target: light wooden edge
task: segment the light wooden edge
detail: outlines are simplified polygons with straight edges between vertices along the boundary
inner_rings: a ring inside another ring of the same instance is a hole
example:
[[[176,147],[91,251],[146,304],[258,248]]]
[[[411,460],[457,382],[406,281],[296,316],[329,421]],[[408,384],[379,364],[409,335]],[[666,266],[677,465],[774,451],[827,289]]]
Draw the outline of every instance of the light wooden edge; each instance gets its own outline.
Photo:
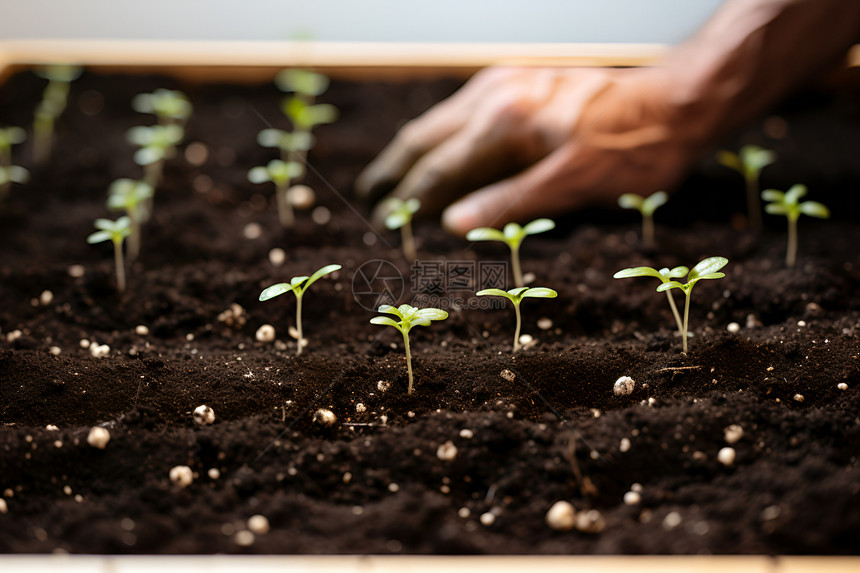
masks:
[[[275,71],[287,67],[311,67],[336,77],[361,77],[365,78],[451,74],[466,75],[489,65],[560,66],[604,66],[623,67],[652,65],[665,54],[667,46],[655,44],[643,44],[420,43],[336,42],[102,40],[27,39],[0,41],[0,76],[15,69],[46,63],[74,63],[106,71],[117,71],[179,73],[185,77],[206,81],[259,81],[269,79]]]
[[[441,571],[465,572],[488,571],[495,573],[571,573],[714,573],[720,572],[735,573],[855,573],[860,565],[860,558],[852,557],[688,556],[473,556],[465,557],[443,556],[158,556],[11,556],[0,557],[4,573],[30,573],[41,570],[68,572],[85,571],[97,573],[139,573],[157,570],[173,570],[188,573],[217,573],[224,572],[263,573],[336,571],[340,573],[427,573]]]

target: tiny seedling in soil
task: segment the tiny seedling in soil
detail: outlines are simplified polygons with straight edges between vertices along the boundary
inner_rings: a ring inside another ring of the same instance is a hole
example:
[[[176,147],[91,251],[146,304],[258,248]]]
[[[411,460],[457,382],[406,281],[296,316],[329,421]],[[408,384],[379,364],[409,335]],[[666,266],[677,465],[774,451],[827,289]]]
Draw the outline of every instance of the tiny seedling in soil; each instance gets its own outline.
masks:
[[[689,269],[683,265],[672,269],[664,268],[657,270],[650,267],[642,267],[630,268],[619,271],[614,274],[613,278],[617,279],[637,277],[650,276],[657,278],[664,284],[676,278],[681,278],[689,273]],[[683,331],[683,323],[673,298],[670,292],[666,290],[666,295],[678,328],[679,333]]]
[[[397,198],[391,198],[386,201],[386,207],[390,210],[384,221],[386,227],[391,230],[400,229],[402,237],[402,249],[405,257],[409,260],[417,260],[418,256],[414,241],[412,230],[412,222],[413,216],[417,213],[420,208],[421,204],[419,200],[415,198],[411,198],[405,201]]]
[[[301,132],[293,133],[278,129],[271,128],[262,130],[258,134],[257,141],[260,146],[268,148],[275,148],[279,149],[282,162],[287,162],[291,156],[298,156],[298,154],[306,154],[313,146],[315,142],[314,137],[311,133]]]
[[[127,138],[129,142],[140,147],[134,154],[134,161],[139,165],[143,166],[145,171],[143,180],[155,189],[161,181],[164,161],[175,154],[176,147],[182,140],[184,136],[184,129],[177,125],[154,125],[152,126],[138,126],[128,129]]]
[[[296,354],[300,355],[305,342],[303,337],[302,320],[302,298],[308,287],[320,278],[342,268],[341,265],[333,264],[324,267],[318,270],[309,277],[305,276],[293,277],[289,283],[279,283],[271,286],[262,291],[259,297],[259,301],[265,301],[288,292],[293,292],[296,298],[297,304],[296,318],[297,330],[297,350]]]
[[[248,180],[253,183],[260,183],[271,182],[275,184],[276,190],[276,197],[280,223],[285,227],[292,227],[295,222],[295,214],[288,197],[288,192],[291,180],[301,177],[304,172],[304,164],[294,161],[284,161],[275,159],[269,162],[265,167],[259,166],[250,169],[248,173]]]
[[[767,213],[775,215],[785,215],[788,221],[788,238],[786,256],[786,266],[791,267],[795,266],[797,250],[797,221],[801,214],[824,219],[829,217],[830,213],[828,208],[819,202],[811,201],[799,202],[800,198],[806,195],[807,189],[805,185],[795,184],[787,192],[771,189],[763,191],[761,195],[762,199],[769,202],[765,208]]]
[[[0,200],[3,200],[8,193],[11,183],[25,183],[29,177],[28,171],[22,167],[12,165],[12,161],[11,150],[13,145],[21,143],[26,139],[26,134],[25,130],[19,127],[7,127],[5,128],[0,128]]]
[[[139,94],[132,99],[132,109],[141,113],[155,114],[160,125],[165,125],[175,124],[183,127],[192,113],[192,106],[183,92],[179,91],[160,88],[151,93]]]
[[[154,190],[148,183],[124,178],[113,181],[110,186],[107,207],[112,210],[124,210],[130,219],[131,223],[127,251],[128,260],[132,262],[137,258],[140,248],[141,224],[147,220],[148,216],[147,203],[153,196]]]
[[[689,309],[692,289],[699,280],[708,279],[716,279],[723,278],[725,274],[718,271],[728,263],[728,259],[721,257],[710,257],[700,262],[691,269],[687,275],[687,282],[683,284],[674,280],[667,281],[657,287],[658,292],[667,291],[674,288],[680,288],[684,293],[686,298],[685,303],[685,308],[681,333],[683,344],[683,351],[686,355],[687,349],[687,340]]]
[[[36,75],[48,80],[42,99],[37,106],[34,115],[34,159],[36,163],[43,163],[50,157],[55,123],[66,107],[71,83],[81,75],[83,70],[80,66],[57,64],[34,70]]]
[[[521,325],[521,321],[520,304],[523,298],[553,298],[557,297],[557,292],[552,289],[544,287],[519,287],[506,291],[494,288],[486,289],[477,292],[476,296],[484,296],[488,295],[505,297],[513,303],[516,316],[516,326],[514,335],[513,352],[518,351],[521,347],[519,340]]]
[[[642,237],[643,243],[647,246],[651,246],[655,244],[655,233],[654,228],[653,215],[657,208],[666,203],[668,199],[667,193],[663,191],[659,191],[646,198],[636,194],[628,193],[621,195],[618,200],[619,206],[626,209],[636,209],[642,216]]]
[[[101,218],[94,221],[94,226],[99,230],[87,237],[87,243],[94,244],[104,242],[109,240],[113,242],[117,281],[117,288],[120,293],[124,293],[126,289],[126,280],[122,246],[124,239],[130,235],[131,231],[130,227],[131,221],[128,216],[123,216],[114,221]]]
[[[747,195],[747,207],[750,226],[755,232],[760,233],[762,229],[761,204],[759,198],[759,178],[761,170],[775,161],[776,157],[773,152],[754,145],[746,145],[741,148],[738,154],[727,151],[720,151],[717,155],[717,162],[740,173],[745,180]]]
[[[326,91],[329,85],[329,79],[324,75],[301,69],[289,69],[281,72],[275,77],[275,83],[280,90],[292,94],[282,100],[282,111],[289,118],[293,125],[295,133],[310,133],[312,129],[318,125],[334,122],[337,118],[338,113],[336,108],[329,104],[315,104],[315,99]]]
[[[429,326],[432,321],[440,321],[448,318],[448,312],[435,308],[416,308],[404,303],[398,307],[383,305],[378,308],[378,312],[396,316],[399,320],[384,316],[376,316],[369,321],[373,324],[392,326],[402,333],[404,342],[407,365],[408,379],[408,386],[407,393],[411,395],[413,388],[413,377],[409,339],[409,332],[413,326]]]
[[[523,287],[524,283],[520,266],[519,249],[522,242],[526,236],[545,232],[554,228],[555,224],[551,219],[542,218],[531,222],[522,227],[516,223],[508,223],[502,231],[487,227],[473,229],[467,233],[466,238],[471,241],[498,241],[506,243],[511,250],[512,270],[516,287]]]
[[[327,89],[329,82],[327,76],[304,70],[293,69],[280,72],[275,78],[275,82],[279,89],[292,94],[282,100],[281,109],[294,126],[292,132],[272,128],[263,130],[258,134],[257,141],[261,146],[278,148],[280,152],[280,163],[288,165],[297,164],[301,169],[278,185],[278,206],[280,223],[285,227],[292,227],[296,221],[288,196],[288,191],[291,180],[299,178],[304,174],[304,167],[308,151],[313,147],[315,140],[311,132],[313,128],[320,124],[333,122],[337,117],[337,108],[327,104],[314,104],[315,98]]]

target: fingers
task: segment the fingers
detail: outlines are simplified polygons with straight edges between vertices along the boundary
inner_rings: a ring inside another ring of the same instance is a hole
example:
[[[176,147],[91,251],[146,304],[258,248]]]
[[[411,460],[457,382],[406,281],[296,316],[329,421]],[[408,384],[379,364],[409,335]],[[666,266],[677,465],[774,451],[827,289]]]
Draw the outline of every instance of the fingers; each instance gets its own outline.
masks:
[[[458,93],[437,105],[419,117],[407,123],[386,147],[362,172],[356,180],[355,187],[359,197],[366,200],[374,200],[394,187],[414,164],[426,153],[447,139],[462,128],[468,122],[473,100],[472,91]]]
[[[392,141],[362,172],[357,179],[355,185],[357,195],[363,200],[374,200],[391,190],[423,155],[450,137],[461,129],[471,120],[474,110],[488,91],[493,91],[493,85],[503,81],[514,72],[506,69],[487,69],[481,71],[468,81],[463,88],[416,119],[409,122],[400,130]]]
[[[511,221],[525,222],[540,216],[551,215],[579,207],[593,200],[596,194],[588,186],[589,181],[577,184],[579,165],[584,160],[575,146],[570,145],[559,149],[517,175],[487,186],[468,195],[446,209],[442,217],[443,225],[452,233],[463,236],[471,229],[483,226],[498,228]],[[604,171],[600,166],[590,167],[591,171]],[[600,175],[595,172],[589,175],[588,180]]]
[[[523,166],[526,160],[511,140],[508,130],[493,124],[480,122],[460,131],[430,151],[414,164],[390,195],[401,199],[418,198],[421,202],[420,216],[424,217],[438,215],[444,207],[464,194],[487,184],[513,174]],[[373,213],[372,221],[378,225],[387,214],[384,200]]]

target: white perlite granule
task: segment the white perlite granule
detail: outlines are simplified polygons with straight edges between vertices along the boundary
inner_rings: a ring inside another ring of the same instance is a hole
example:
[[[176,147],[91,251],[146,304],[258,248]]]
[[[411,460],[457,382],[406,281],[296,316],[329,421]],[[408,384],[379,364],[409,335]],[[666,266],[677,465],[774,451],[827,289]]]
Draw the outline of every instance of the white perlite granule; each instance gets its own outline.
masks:
[[[628,395],[632,393],[635,385],[635,381],[631,377],[627,376],[623,376],[618,378],[614,384],[613,389],[614,394],[619,396]]]

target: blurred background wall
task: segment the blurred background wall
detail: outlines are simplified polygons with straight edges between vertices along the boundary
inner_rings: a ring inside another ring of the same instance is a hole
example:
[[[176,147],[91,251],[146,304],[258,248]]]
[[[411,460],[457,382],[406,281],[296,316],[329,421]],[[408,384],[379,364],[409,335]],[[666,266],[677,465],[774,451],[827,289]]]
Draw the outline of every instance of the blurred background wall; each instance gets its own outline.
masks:
[[[0,39],[52,37],[57,38],[84,38],[266,40],[311,39],[326,41],[459,42],[596,42],[677,43],[689,36],[723,0],[323,0],[1,0]]]

